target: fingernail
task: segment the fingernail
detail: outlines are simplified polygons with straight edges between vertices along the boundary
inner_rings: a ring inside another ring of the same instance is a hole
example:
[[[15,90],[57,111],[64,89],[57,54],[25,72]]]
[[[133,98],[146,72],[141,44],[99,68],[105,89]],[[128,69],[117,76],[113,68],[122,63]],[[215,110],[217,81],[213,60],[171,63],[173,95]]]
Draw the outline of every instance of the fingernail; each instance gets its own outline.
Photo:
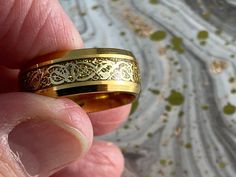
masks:
[[[31,176],[37,175],[42,176],[47,176],[60,169],[70,163],[76,160],[84,154],[88,147],[88,142],[84,135],[76,129],[68,125],[61,121],[55,120],[36,119],[32,119],[21,123],[14,128],[9,135],[9,144],[11,149],[19,158],[24,167],[26,172]]]

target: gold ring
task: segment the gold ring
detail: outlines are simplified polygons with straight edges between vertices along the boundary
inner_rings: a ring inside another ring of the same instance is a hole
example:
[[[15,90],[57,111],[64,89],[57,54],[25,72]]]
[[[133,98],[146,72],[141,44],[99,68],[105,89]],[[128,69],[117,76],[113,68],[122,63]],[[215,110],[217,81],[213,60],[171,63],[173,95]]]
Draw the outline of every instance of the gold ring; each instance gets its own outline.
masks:
[[[21,90],[24,91],[31,92],[52,97],[66,97],[71,99],[77,103],[87,112],[94,112],[109,109],[131,103],[136,99],[140,91],[140,73],[137,62],[134,56],[131,52],[125,50],[109,48],[93,48],[91,49],[81,49],[68,51],[58,52],[42,56],[34,60],[34,62],[29,64],[23,68],[19,76]]]

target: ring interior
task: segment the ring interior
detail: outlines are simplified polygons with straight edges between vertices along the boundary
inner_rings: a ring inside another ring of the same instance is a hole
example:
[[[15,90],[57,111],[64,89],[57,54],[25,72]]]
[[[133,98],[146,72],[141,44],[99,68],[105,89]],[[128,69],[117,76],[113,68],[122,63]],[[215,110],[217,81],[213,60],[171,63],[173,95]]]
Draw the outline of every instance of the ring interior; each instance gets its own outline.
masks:
[[[113,108],[128,104],[134,101],[136,97],[136,95],[130,93],[120,92],[108,92],[104,93],[96,93],[82,94],[78,94],[66,96],[65,97],[70,99],[74,101],[79,105],[87,112],[96,112]]]

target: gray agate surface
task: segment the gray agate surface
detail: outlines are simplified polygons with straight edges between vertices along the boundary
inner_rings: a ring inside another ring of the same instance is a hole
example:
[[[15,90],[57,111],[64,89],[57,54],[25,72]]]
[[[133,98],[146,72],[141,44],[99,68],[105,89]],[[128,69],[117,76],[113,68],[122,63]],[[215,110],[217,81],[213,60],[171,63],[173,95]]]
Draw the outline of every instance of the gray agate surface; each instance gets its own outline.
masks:
[[[123,177],[236,177],[236,80],[235,76],[236,68],[236,0],[60,0],[64,7],[76,25],[82,36],[86,47],[113,47],[131,50],[135,55],[141,67],[142,79],[142,92],[138,101],[133,104],[133,112],[126,123],[116,131],[102,138],[115,142],[122,148],[126,161],[126,167]]]

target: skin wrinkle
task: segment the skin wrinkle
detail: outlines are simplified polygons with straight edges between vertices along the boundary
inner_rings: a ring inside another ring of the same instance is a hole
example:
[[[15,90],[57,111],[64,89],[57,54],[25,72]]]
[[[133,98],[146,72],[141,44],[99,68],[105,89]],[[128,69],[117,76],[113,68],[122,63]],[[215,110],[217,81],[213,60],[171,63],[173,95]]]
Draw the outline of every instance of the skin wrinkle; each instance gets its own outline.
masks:
[[[74,46],[78,44],[76,43],[74,43],[72,44],[69,39],[71,39],[71,35],[70,37],[66,37],[72,34],[70,30],[65,30],[69,28],[64,24],[65,19],[63,18],[65,17],[60,14],[62,13],[55,13],[59,11],[59,10],[54,11],[56,10],[52,10],[49,17],[50,21],[47,21],[44,26],[52,30],[49,30],[51,35],[49,36],[51,45],[42,47],[39,49],[37,53],[40,55],[45,54],[44,50],[52,50],[50,48],[52,46],[57,46],[58,48],[58,50],[64,50],[68,48],[69,47],[58,47],[61,45],[57,45],[61,43],[65,45],[64,46],[72,45]],[[60,33],[64,33],[64,37],[63,38],[59,38],[53,35]],[[40,38],[40,36],[42,32],[42,37],[44,32],[43,27],[38,35]],[[63,16],[60,18],[58,17]],[[50,20],[53,19],[53,21]],[[47,47],[46,49],[44,47]],[[58,20],[58,24],[57,22]],[[63,31],[65,32],[62,32]],[[71,34],[68,34],[69,33]]]
[[[73,122],[73,118],[72,117],[69,113],[69,109],[67,109],[65,110],[68,115],[69,115],[68,118],[71,122]]]
[[[80,33],[72,33],[75,35],[71,35],[72,30],[68,30],[68,24],[73,26],[76,31],[76,27],[75,26],[70,20],[68,21],[69,18],[68,17],[61,6],[60,7],[59,5],[57,10],[62,12],[63,13],[56,14],[56,18],[57,17],[54,21],[55,25],[57,28],[53,28],[53,29],[63,31],[62,33],[64,34],[63,38],[60,38],[65,41],[56,41],[58,45],[60,42],[63,43],[72,45],[72,47],[73,49],[75,45],[77,49],[78,48],[83,48],[83,41],[82,43],[81,38],[79,34]],[[58,26],[59,24],[59,28]],[[78,45],[79,43],[79,47]]]
[[[29,24],[26,24],[26,26],[24,26],[27,30],[28,25],[33,26],[34,26],[33,30],[35,30],[34,33],[37,34],[37,33],[41,28],[45,22],[47,18],[49,13],[51,13],[52,9],[53,8],[51,8],[50,3],[53,1],[47,0],[45,4],[41,5],[36,4],[30,17],[27,21]],[[38,23],[36,25],[35,22],[32,18],[33,18],[33,17],[37,19],[40,19]],[[44,8],[46,7],[50,7],[50,8]],[[42,19],[42,23],[41,21]],[[33,14],[35,15],[32,15]]]
[[[41,5],[37,5],[38,1],[33,1],[35,2],[34,5],[28,13],[31,16],[27,15],[29,16],[25,19],[24,24],[20,30],[21,30],[20,34],[20,38],[18,41],[16,48],[21,51],[22,51],[21,54],[23,56],[27,56],[27,54],[34,53],[35,53],[33,49],[36,48],[35,45],[40,37],[40,32],[44,29],[46,25],[45,25],[50,18],[52,8],[44,8],[46,7],[50,7],[50,5],[51,1],[47,0],[45,4]],[[30,38],[33,40],[27,40],[27,38],[24,38],[24,37],[26,33],[31,33]],[[33,19],[38,19],[38,23],[37,24],[33,24],[35,23]],[[32,30],[29,32],[29,26],[33,26]],[[26,43],[26,45],[22,46],[22,43]],[[20,49],[23,47],[23,50]],[[31,15],[34,14],[34,16]],[[44,13],[41,12],[43,11]]]
[[[34,0],[32,1],[31,2],[28,9],[27,10],[26,14],[23,18],[23,22],[19,28],[18,32],[17,36],[18,35],[16,38],[16,44],[15,42],[14,49],[16,47],[18,43],[17,42],[17,41],[21,41],[18,39],[20,39],[20,35],[22,32],[23,27],[26,21],[26,20],[29,16],[35,2]]]
[[[71,109],[75,109],[76,108],[71,108],[67,109],[65,108],[61,111],[65,112],[63,113],[67,115],[65,116],[68,117],[68,120],[65,121],[70,124],[69,122],[77,122],[77,124],[79,124],[78,120],[75,120],[71,114],[70,111]],[[80,128],[77,128],[77,130],[78,130],[83,134],[85,134],[84,130]],[[80,118],[83,118],[83,115],[80,115],[78,113],[78,118],[80,116]]]
[[[84,168],[88,168],[93,166],[96,165],[99,167],[100,171],[97,173],[95,174],[98,175],[100,177],[101,175],[106,176],[107,176],[107,173],[109,173],[109,177],[115,175],[113,176],[117,176],[119,174],[121,166],[117,165],[117,161],[121,161],[120,157],[117,157],[118,154],[120,154],[120,149],[118,153],[118,147],[114,148],[115,146],[116,145],[112,144],[107,145],[107,142],[99,141],[101,142],[96,142],[90,151],[90,153],[87,157],[86,155],[86,166],[84,166]],[[113,149],[113,151],[112,156],[109,151],[112,149]],[[102,148],[103,145],[106,148]],[[95,175],[92,171],[91,173]],[[122,162],[124,160],[123,158]],[[108,151],[108,155],[107,153]]]
[[[113,162],[108,156],[104,155],[106,153],[101,152],[103,153],[99,152],[100,153],[93,152],[92,155],[93,153],[94,157],[99,157],[97,158],[91,158],[90,161],[95,164],[99,163],[100,164],[106,165],[114,167],[116,166]],[[103,159],[103,161],[100,160]]]
[[[44,26],[43,26],[37,36],[39,36],[37,39],[41,38],[40,37],[40,34],[43,34],[44,31],[43,31],[46,26],[48,29],[48,26],[50,26],[49,28],[54,32],[51,32],[53,36],[53,37],[51,36],[50,37],[50,39],[51,37],[50,42],[52,46],[57,46],[58,43],[56,35],[55,38],[54,35],[54,34],[58,32],[55,31],[55,27],[53,27],[51,19],[52,19],[52,14],[53,14],[52,12],[54,11],[51,11],[49,17],[48,15],[49,22],[48,20],[46,21],[45,22]],[[42,49],[38,50],[38,55],[45,54],[45,52],[44,54],[45,48],[40,48]],[[48,47],[47,45],[46,47]]]
[[[48,26],[50,26],[52,30],[52,33],[55,34],[58,32],[56,31],[63,31],[64,35],[65,36],[61,39],[63,40],[67,39],[68,34],[65,32],[67,31],[65,26],[64,24],[64,20],[62,16],[60,15],[62,14],[58,14],[56,15],[55,15],[54,19],[55,17],[55,19],[53,23],[49,23]],[[53,45],[57,46],[59,42],[57,37],[56,37],[52,40],[55,44]],[[59,20],[60,22],[57,21]]]
[[[64,20],[62,20],[62,27],[61,28],[64,32],[66,35],[66,29],[65,31],[66,27],[66,24],[65,26]],[[69,42],[67,37],[64,38],[68,41],[66,42]],[[60,16],[60,18],[63,19],[61,13]],[[67,33],[67,35],[68,35],[68,34]]]
[[[51,8],[50,10],[47,14],[45,19],[39,29],[36,33],[36,34],[31,43],[30,47],[27,52],[30,53],[30,51],[32,51],[33,46],[34,48],[34,43],[40,38],[42,30],[46,27],[45,26],[47,23],[51,14],[51,10],[52,12]]]
[[[23,165],[21,161],[20,160],[20,156],[18,152],[15,153],[10,150],[10,155],[11,153],[12,157],[18,164],[15,164],[14,168],[13,165],[14,164],[10,165],[11,163],[6,163],[8,162],[4,163],[9,167],[11,167],[9,168],[14,170],[11,171],[15,171],[14,169],[17,169],[16,166],[17,165],[19,165],[18,170],[16,171],[21,171],[22,173],[27,174],[25,172],[27,171],[25,170]],[[15,174],[17,174],[16,172]],[[8,173],[7,175],[9,175]]]
[[[0,173],[1,177],[10,177],[7,175],[11,175],[11,177],[17,177],[16,173],[12,170],[9,170],[13,168],[8,168],[8,165],[2,161],[0,164]],[[12,176],[13,175],[15,176]]]
[[[4,20],[3,21],[2,23],[1,21],[1,27],[3,23],[4,24],[5,24],[9,17],[11,13],[14,8],[16,3],[15,4],[15,0],[12,4],[12,5],[7,13],[7,14]]]
[[[6,24],[9,20],[8,21],[4,21],[1,25],[2,26],[7,27],[6,31],[2,32],[4,31],[1,29],[2,33],[0,33],[0,37],[1,41],[7,36],[11,29],[11,25],[12,27],[13,25],[17,19],[13,20],[12,19],[11,23],[6,25]],[[10,17],[11,13],[11,11],[9,14]],[[10,18],[8,17],[7,17],[6,20]],[[13,8],[14,10],[14,6],[15,6],[14,4]]]
[[[10,132],[13,128],[15,126],[22,122],[32,118],[34,117],[30,117],[29,119],[29,115],[24,112],[20,114],[18,114],[18,111],[15,111],[14,114],[12,112],[11,116],[14,117],[18,117],[16,121],[14,118],[10,119],[7,118],[11,115],[5,114],[6,115],[2,114],[5,112],[1,111],[0,110],[0,115],[1,119],[0,120],[1,130],[0,132],[4,132],[6,134],[10,133]],[[22,107],[27,107],[27,105],[22,105]],[[5,107],[5,109],[10,109],[7,107]],[[35,115],[35,118],[37,118],[37,115]],[[9,106],[10,108],[10,105]]]
[[[100,147],[97,151],[97,148],[96,151],[92,148],[91,152],[90,150],[90,155],[85,157],[88,161],[89,163],[93,164],[97,164],[108,165],[110,167],[112,166],[114,168],[116,167],[116,163],[115,165],[112,160],[105,154],[107,153],[103,151],[102,152]],[[114,147],[113,143],[112,145],[110,143],[109,146],[111,146],[113,145]],[[95,147],[97,146],[96,144]],[[95,157],[97,158],[94,158]]]
[[[124,159],[122,155],[120,150],[114,144],[105,142],[106,141],[95,141],[88,154],[81,160],[83,161],[76,162],[67,168],[56,174],[51,177],[89,177],[93,176],[98,177],[120,177],[124,166]],[[113,160],[113,163],[108,162]]]
[[[70,38],[66,36],[69,36],[71,34],[68,34],[67,30],[64,30],[68,28],[67,27],[64,20],[62,20],[61,23],[62,23],[62,27],[61,27],[65,34],[66,34],[64,38],[65,40],[66,38],[66,43],[71,42],[69,40]],[[64,19],[63,18],[62,14],[58,14],[60,15],[60,19]],[[76,40],[75,39],[73,35],[73,42],[74,44]],[[81,48],[84,46],[79,47]]]
[[[27,14],[27,12],[25,13],[26,9],[15,8],[15,6],[20,6],[20,7],[22,6],[17,4],[17,3],[21,4],[21,1],[15,1],[14,4],[14,6],[6,20],[2,25],[4,25],[4,27],[8,20],[9,22],[8,17],[10,20],[11,14],[13,17],[12,22],[9,26],[8,24],[9,27],[6,33],[1,37],[0,38],[5,41],[4,39],[9,37],[11,33],[10,34],[11,30],[14,30],[14,35],[19,35],[19,30],[16,30],[12,28],[12,26],[16,26],[17,28],[15,29],[20,29],[19,26],[20,24],[20,27],[22,22],[22,24],[24,23],[24,19]],[[17,14],[19,13],[20,14],[19,17],[21,17],[21,18],[17,18],[16,15],[13,15],[17,12],[18,12]],[[17,41],[16,39],[18,38],[14,37],[15,41],[14,45],[11,46],[15,46]],[[24,14],[26,15],[21,15],[23,14],[26,13]],[[24,13],[22,13],[23,11]],[[22,18],[23,17],[23,20]],[[14,24],[16,25],[13,25]]]
[[[9,148],[0,148],[1,149],[9,149],[9,151],[7,152],[1,152],[0,161],[0,171],[3,175],[5,177],[9,177],[9,174],[12,177],[21,177],[26,176],[23,174],[25,174],[20,166],[22,166],[22,164],[17,156],[11,151],[8,145],[7,138],[5,134],[5,138],[3,137],[1,137],[0,147],[7,147]],[[10,163],[10,162],[13,158],[17,163]]]

